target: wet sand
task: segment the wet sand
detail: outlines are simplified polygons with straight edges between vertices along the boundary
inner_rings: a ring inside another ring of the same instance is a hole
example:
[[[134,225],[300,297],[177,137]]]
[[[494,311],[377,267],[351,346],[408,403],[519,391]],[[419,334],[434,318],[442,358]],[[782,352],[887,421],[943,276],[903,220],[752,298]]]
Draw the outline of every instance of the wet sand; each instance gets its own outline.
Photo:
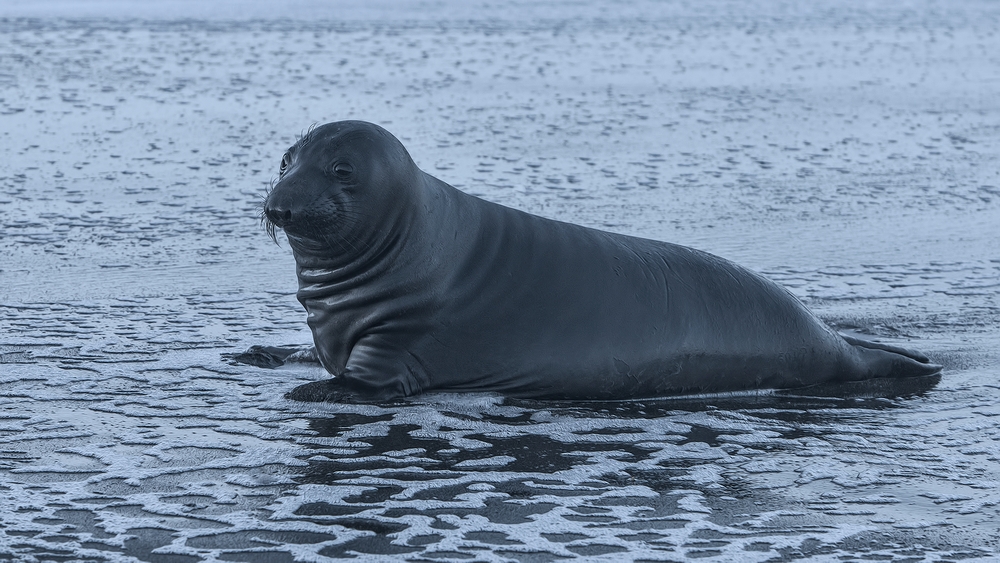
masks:
[[[320,3],[295,2],[283,14],[262,3],[242,6],[174,1],[151,7],[119,1],[0,7],[0,560],[189,561],[314,561],[351,556],[416,560],[545,561],[582,556],[595,560],[992,560],[1000,554],[1000,109],[1000,7],[986,2],[912,2],[889,5],[738,3],[518,6],[440,2],[416,6],[366,1],[336,12]],[[845,331],[922,350],[946,368],[938,385],[889,393],[854,388],[850,398],[775,395],[596,404],[514,402],[490,395],[439,394],[383,406],[304,405],[281,398],[293,386],[326,376],[320,369],[299,364],[269,371],[228,363],[224,356],[257,344],[309,343],[287,243],[276,248],[260,227],[257,207],[284,151],[311,124],[348,118],[378,122],[400,137],[422,169],[472,194],[547,217],[701,248],[755,269],[790,288],[824,319]]]

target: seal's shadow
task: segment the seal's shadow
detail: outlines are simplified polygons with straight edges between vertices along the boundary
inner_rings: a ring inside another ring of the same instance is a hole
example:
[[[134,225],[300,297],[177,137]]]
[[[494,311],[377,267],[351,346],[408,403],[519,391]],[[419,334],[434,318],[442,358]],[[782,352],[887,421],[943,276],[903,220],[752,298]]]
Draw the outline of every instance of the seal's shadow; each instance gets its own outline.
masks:
[[[881,424],[890,408],[900,409],[938,384],[939,376],[901,380],[886,380],[739,396],[705,396],[636,401],[593,402],[521,400],[482,395],[444,394],[375,405],[329,405],[329,415],[309,418],[302,459],[307,465],[292,479],[300,485],[330,486],[328,496],[303,503],[294,512],[295,517],[324,526],[335,526],[366,533],[350,541],[324,548],[322,555],[342,557],[358,553],[386,555],[417,552],[451,534],[473,539],[481,527],[536,526],[538,521],[580,522],[571,537],[584,538],[592,525],[607,525],[661,536],[665,528],[682,527],[695,518],[684,498],[697,498],[712,510],[712,522],[722,526],[740,525],[761,506],[784,507],[789,503],[781,494],[755,484],[724,461],[738,450],[740,458],[769,459],[783,449],[795,456],[819,439],[851,427]],[[391,538],[409,533],[414,521],[431,523],[404,546]],[[456,522],[477,521],[477,532],[456,528]],[[630,486],[647,493],[622,497],[619,493]],[[705,473],[720,476],[706,485],[696,479]],[[639,518],[619,521],[615,511]]]
[[[612,413],[618,416],[645,418],[664,416],[680,411],[697,412],[709,410],[784,409],[807,411],[817,409],[864,409],[879,410],[904,406],[901,401],[922,396],[937,386],[941,379],[940,373],[928,376],[903,378],[882,378],[853,382],[819,384],[803,388],[745,393],[727,393],[668,397],[653,399],[614,401],[543,401],[523,399],[505,399],[506,403],[527,408],[558,407],[568,409],[581,409]]]
[[[725,442],[719,438],[730,432],[702,425],[688,417],[705,412],[748,416],[759,421],[762,429],[772,423],[792,424],[795,428],[786,438],[802,437],[803,427],[830,428],[870,417],[876,411],[906,407],[908,400],[921,396],[939,383],[940,375],[917,378],[876,380],[744,396],[718,395],[635,401],[594,402],[497,399],[502,415],[485,408],[473,415],[454,412],[455,402],[437,403],[415,400],[382,404],[379,414],[337,413],[308,420],[309,434],[322,440],[306,442],[308,467],[298,480],[303,483],[329,483],[351,479],[371,470],[388,479],[450,480],[472,472],[503,472],[515,474],[552,474],[590,463],[610,452],[631,464],[649,459],[656,452],[635,443],[653,439],[669,440],[678,445],[699,441],[713,448]],[[547,423],[541,425],[532,415],[545,411]],[[331,438],[338,443],[334,449],[326,445]],[[428,407],[439,416],[427,417]],[[677,434],[669,427],[686,429]]]

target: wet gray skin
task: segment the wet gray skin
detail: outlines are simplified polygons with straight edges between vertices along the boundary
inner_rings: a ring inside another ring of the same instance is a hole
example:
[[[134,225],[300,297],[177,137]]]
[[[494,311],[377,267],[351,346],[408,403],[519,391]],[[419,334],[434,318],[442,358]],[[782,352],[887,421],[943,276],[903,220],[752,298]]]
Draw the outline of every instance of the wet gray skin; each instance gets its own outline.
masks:
[[[839,335],[811,313],[786,289],[732,262],[687,247],[601,231],[533,215],[470,196],[419,170],[399,140],[380,127],[357,120],[325,124],[308,133],[282,156],[279,179],[263,205],[268,229],[284,228],[295,257],[299,300],[307,310],[318,358],[334,379],[301,385],[288,398],[311,401],[396,399],[432,390],[493,391],[522,398],[617,399],[769,388],[795,388],[824,383],[933,375],[942,369],[919,353]]]

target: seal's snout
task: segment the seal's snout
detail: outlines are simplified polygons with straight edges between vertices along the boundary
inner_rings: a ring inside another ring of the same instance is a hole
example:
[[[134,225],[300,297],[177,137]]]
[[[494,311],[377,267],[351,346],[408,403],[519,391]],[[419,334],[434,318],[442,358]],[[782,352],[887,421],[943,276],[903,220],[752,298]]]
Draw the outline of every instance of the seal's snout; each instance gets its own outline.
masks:
[[[274,225],[279,228],[283,228],[292,221],[292,214],[291,210],[278,207],[266,206],[264,212],[268,220]]]

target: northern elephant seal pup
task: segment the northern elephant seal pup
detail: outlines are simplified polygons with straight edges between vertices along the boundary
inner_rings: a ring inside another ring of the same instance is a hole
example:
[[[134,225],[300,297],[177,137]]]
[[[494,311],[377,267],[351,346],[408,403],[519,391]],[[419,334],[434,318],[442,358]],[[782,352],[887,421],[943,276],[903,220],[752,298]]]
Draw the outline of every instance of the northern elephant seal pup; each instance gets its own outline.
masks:
[[[679,245],[615,234],[531,215],[468,195],[420,170],[397,139],[381,127],[365,122],[343,121],[316,127],[282,156],[279,179],[265,200],[264,215],[269,231],[284,229],[296,260],[300,300],[307,312],[319,361],[335,378],[296,387],[288,398],[318,401],[395,399],[431,390],[492,391],[525,398],[618,399],[770,388],[792,388],[832,382],[931,375],[942,369],[917,352],[842,336],[813,315],[787,290],[755,273],[719,257]]]

